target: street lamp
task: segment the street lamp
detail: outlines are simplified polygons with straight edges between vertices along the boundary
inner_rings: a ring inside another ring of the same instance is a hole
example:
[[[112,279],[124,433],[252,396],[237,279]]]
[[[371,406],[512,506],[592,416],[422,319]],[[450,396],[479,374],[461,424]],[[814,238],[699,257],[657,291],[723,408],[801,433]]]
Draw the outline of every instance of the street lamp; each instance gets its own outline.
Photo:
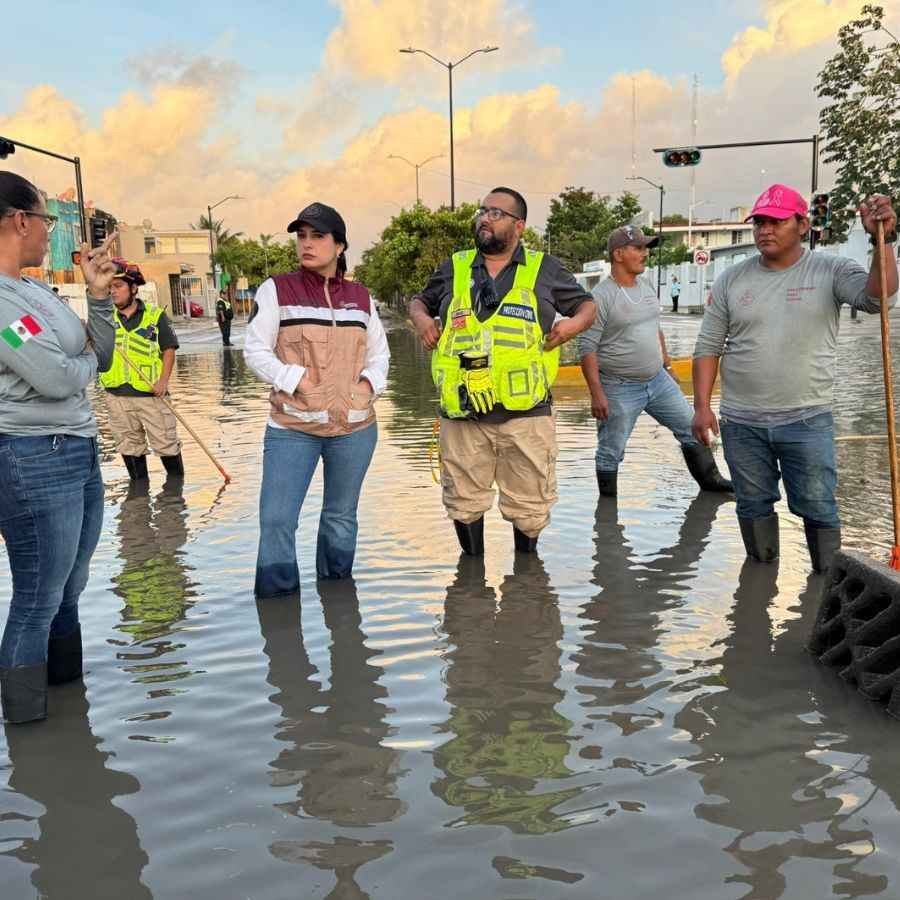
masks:
[[[449,96],[450,156],[450,200],[451,210],[455,210],[455,179],[454,156],[453,119],[453,70],[474,55],[481,53],[489,53],[498,50],[498,46],[487,46],[472,51],[456,62],[446,62],[436,57],[427,50],[412,47],[400,48],[399,52],[409,54],[422,53],[448,70]]]
[[[214,228],[212,216],[212,211],[226,202],[230,200],[239,199],[245,199],[238,195],[230,195],[215,204],[207,207],[208,213],[207,223],[209,230],[210,260],[213,286],[214,291],[217,287],[216,278],[216,267],[214,255],[215,252],[213,240],[213,232]]]
[[[661,282],[663,238],[663,208],[664,186],[660,184],[658,185],[648,179],[641,176],[629,176],[625,180],[641,180],[660,191],[659,208],[659,219],[657,253],[657,298],[660,299],[661,295]]]
[[[41,148],[8,138],[0,137],[0,159],[5,159],[10,155],[14,154],[16,146],[28,150],[73,164],[75,169],[76,189],[78,199],[79,215],[82,242],[89,242],[86,224],[86,218],[83,193],[80,157],[69,157]]]
[[[420,205],[419,174],[419,169],[429,162],[444,157],[444,154],[434,155],[419,163],[413,163],[404,156],[391,154],[386,158],[402,160],[415,169],[416,185],[416,204]]]
[[[712,201],[702,200],[689,205],[688,225],[687,236],[687,246],[690,251],[692,248],[692,238],[693,216],[693,211],[695,208],[705,204],[710,204]]]

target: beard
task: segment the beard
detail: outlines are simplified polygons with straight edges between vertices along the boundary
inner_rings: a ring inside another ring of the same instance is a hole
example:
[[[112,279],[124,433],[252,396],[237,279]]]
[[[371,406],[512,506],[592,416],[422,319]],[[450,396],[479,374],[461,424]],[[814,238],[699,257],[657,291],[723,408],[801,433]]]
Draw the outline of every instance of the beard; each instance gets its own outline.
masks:
[[[476,229],[475,236],[475,240],[476,248],[484,254],[498,254],[504,252],[508,247],[508,240],[496,234],[486,230],[483,234],[480,229]]]

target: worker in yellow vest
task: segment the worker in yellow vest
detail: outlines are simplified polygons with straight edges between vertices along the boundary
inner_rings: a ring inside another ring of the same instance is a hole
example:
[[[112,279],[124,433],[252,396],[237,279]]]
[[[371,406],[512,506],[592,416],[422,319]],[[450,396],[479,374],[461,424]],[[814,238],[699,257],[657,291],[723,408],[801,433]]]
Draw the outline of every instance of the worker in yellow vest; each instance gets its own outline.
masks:
[[[432,351],[432,372],[440,402],[443,501],[465,554],[483,554],[483,515],[492,505],[496,480],[501,516],[513,524],[515,549],[520,552],[534,552],[557,497],[555,467],[557,448],[550,390],[559,366],[559,346],[591,326],[595,315],[594,299],[554,257],[524,247],[520,241],[526,225],[527,205],[520,192],[500,186],[486,196],[474,219],[476,249],[458,252],[434,272],[423,292],[412,299],[408,310],[425,348]]]
[[[163,308],[143,302],[138,296],[138,287],[146,283],[139,267],[116,258],[117,271],[111,286],[116,332],[116,352],[110,369],[101,375],[100,380],[106,392],[110,426],[131,479],[136,481],[148,478],[147,461],[148,445],[160,456],[169,477],[183,478],[184,470],[175,417],[162,398],[166,395],[179,343]]]

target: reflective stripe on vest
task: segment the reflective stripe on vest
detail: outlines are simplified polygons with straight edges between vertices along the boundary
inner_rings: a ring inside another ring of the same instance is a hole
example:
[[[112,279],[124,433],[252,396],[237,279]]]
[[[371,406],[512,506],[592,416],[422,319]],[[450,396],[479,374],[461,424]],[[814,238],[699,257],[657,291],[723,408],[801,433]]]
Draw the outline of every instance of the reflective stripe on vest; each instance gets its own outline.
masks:
[[[461,406],[459,354],[470,349],[489,352],[493,384],[498,401],[509,411],[526,411],[545,400],[558,372],[560,348],[547,352],[543,350],[544,334],[540,325],[539,302],[534,290],[543,257],[542,252],[525,250],[526,263],[517,266],[513,286],[500,302],[492,315],[483,322],[478,321],[471,299],[472,266],[477,251],[471,250],[453,254],[453,296],[447,311],[440,340],[432,356],[432,377],[438,389],[442,413],[451,418],[467,418],[470,412]]]
[[[144,377],[140,377],[131,366],[127,365],[118,353],[114,353],[111,368],[100,376],[100,382],[104,387],[113,388],[127,384],[139,391],[149,393],[153,384],[158,380],[162,372],[162,361],[158,343],[158,322],[163,313],[163,308],[146,304],[139,325],[133,331],[128,331],[123,325],[118,310],[114,310],[114,323],[116,330],[116,348],[126,355]]]

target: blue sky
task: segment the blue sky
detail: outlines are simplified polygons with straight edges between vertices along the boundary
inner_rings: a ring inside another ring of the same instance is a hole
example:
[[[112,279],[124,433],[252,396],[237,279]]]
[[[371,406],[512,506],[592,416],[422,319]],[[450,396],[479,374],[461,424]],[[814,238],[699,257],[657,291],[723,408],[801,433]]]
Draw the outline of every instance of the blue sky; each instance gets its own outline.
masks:
[[[684,210],[689,194],[689,174],[665,170],[649,148],[689,141],[691,77],[701,78],[699,141],[805,137],[817,129],[816,73],[834,48],[837,28],[858,13],[862,0],[775,0],[618,4],[600,12],[586,0],[479,0],[478,4],[438,0],[343,0],[303,4],[281,0],[246,3],[159,0],[152,4],[35,2],[6,4],[3,32],[30,37],[4,42],[4,77],[0,84],[0,133],[84,158],[89,193],[102,205],[135,222],[145,217],[178,228],[209,202],[233,192],[249,198],[231,211],[244,231],[279,231],[286,217],[312,197],[357,208],[365,239],[381,230],[391,210],[414,201],[414,175],[387,156],[398,153],[418,159],[447,150],[445,74],[424,56],[401,57],[396,49],[411,43],[452,59],[486,42],[501,47],[488,57],[476,56],[459,69],[455,78],[457,197],[476,200],[483,185],[502,181],[532,188],[537,227],[552,194],[573,183],[617,194],[631,171],[631,83],[638,85],[637,172],[666,183],[670,208]],[[709,156],[698,169],[696,198],[713,201],[704,210],[719,215],[731,206],[747,204],[767,181],[808,182],[808,154],[800,150]],[[446,158],[422,172],[423,201],[435,206],[449,198]],[[62,191],[67,174],[18,155],[9,165]],[[900,14],[900,0],[885,0],[890,22]],[[640,196],[655,207],[652,190]]]

